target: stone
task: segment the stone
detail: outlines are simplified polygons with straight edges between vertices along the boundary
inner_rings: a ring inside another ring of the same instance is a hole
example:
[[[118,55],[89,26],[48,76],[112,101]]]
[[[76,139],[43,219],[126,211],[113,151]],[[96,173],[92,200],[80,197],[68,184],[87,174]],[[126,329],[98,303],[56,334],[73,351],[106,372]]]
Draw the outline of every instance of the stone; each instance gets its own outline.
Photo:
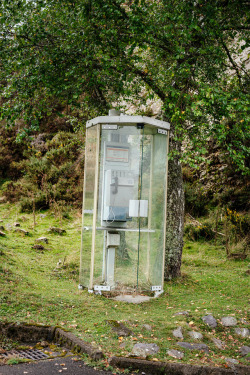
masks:
[[[0,236],[3,237],[7,235],[4,233],[5,232],[0,231]]]
[[[49,346],[50,345],[48,341],[42,341],[38,344],[40,344],[40,346],[44,348]]]
[[[240,349],[240,354],[243,356],[245,356],[250,353],[250,347],[248,346],[242,346]]]
[[[106,323],[111,327],[114,332],[116,332],[119,337],[121,336],[124,337],[131,336],[133,334],[131,330],[124,325],[124,324],[119,322],[115,320],[106,320]]]
[[[228,327],[235,326],[237,325],[237,321],[236,318],[228,316],[229,317],[222,317],[221,322],[223,326]]]
[[[211,339],[215,345],[218,349],[222,350],[224,349],[226,344],[224,344],[226,343],[214,337],[211,337]]]
[[[4,231],[5,230],[4,226],[0,225],[0,231]]]
[[[189,312],[187,311],[180,311],[182,312],[178,312],[172,315],[175,316],[182,316],[183,315],[188,316],[189,314]]]
[[[248,328],[235,328],[235,333],[240,336],[244,338],[245,338],[249,337],[250,333],[250,332]]]
[[[181,342],[177,342],[177,345],[181,346],[183,348],[191,350],[198,350],[203,351],[207,353],[209,353],[209,349],[207,345],[202,343],[201,344],[195,343]]]
[[[48,239],[45,237],[41,237],[35,240],[38,242],[43,242],[47,244],[48,244]]]
[[[7,202],[7,198],[5,197],[0,197],[0,204]]]
[[[40,218],[44,218],[48,215],[44,214],[40,214],[40,216],[39,214]]]
[[[35,150],[42,152],[40,153],[45,153],[48,149],[48,147],[46,143],[46,134],[40,133],[39,135],[35,136],[33,136],[33,141],[32,139],[31,144],[32,148],[37,149]]]
[[[231,358],[225,358],[225,361],[230,365],[240,364],[239,363],[239,361],[235,359]]]
[[[45,249],[44,246],[37,244],[36,244],[32,246],[33,249],[42,251],[43,250]]]
[[[191,331],[187,333],[189,334],[189,336],[194,339],[199,340],[203,338],[203,335],[200,333],[196,331]]]
[[[25,230],[20,228],[16,228],[15,231],[16,232],[18,232],[24,235],[29,235],[29,232]]]
[[[65,330],[58,328],[56,328],[54,334],[54,338],[57,344],[78,353],[86,353],[92,358],[95,360],[99,360],[105,357],[103,353],[100,349],[96,348],[95,348],[89,343],[85,342],[79,338],[75,336],[70,332],[66,332]]]
[[[15,227],[20,227],[20,223],[16,222],[12,225]]]
[[[60,234],[60,235],[66,233],[66,231],[64,229],[55,227],[50,227],[49,232]]]
[[[242,318],[241,321],[242,324],[248,324],[248,321],[246,319]],[[250,270],[249,269],[249,271],[250,271]]]
[[[173,350],[168,350],[167,353],[168,355],[177,359],[182,359],[184,357],[184,353],[180,351],[172,349]]]
[[[177,338],[183,339],[182,327],[179,327],[173,331],[173,336]]]
[[[148,331],[152,331],[152,326],[148,324],[143,324],[143,326],[142,327]]]
[[[217,322],[215,318],[214,319],[213,315],[207,315],[203,317],[202,318],[202,319],[209,327],[214,328],[217,326]]]
[[[151,344],[143,343],[138,343],[134,345],[131,355],[134,356],[144,358],[148,357],[149,355],[153,355],[157,353],[158,353],[159,349],[158,345],[154,344],[156,343]]]

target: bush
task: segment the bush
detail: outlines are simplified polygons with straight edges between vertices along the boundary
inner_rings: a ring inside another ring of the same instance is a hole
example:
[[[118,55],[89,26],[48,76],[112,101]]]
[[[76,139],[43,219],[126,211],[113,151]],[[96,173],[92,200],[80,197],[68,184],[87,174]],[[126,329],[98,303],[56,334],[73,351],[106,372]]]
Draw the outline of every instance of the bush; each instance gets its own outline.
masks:
[[[236,210],[232,210],[228,208],[226,208],[225,214],[225,218],[230,224],[230,228],[231,232],[237,236],[238,235],[239,237],[243,237],[247,236],[250,232],[250,218],[246,216],[239,214]]]
[[[212,229],[212,226],[208,224],[200,225],[196,226],[192,224],[186,224],[184,232],[185,234],[189,240],[197,241],[202,240],[211,240],[215,238],[215,233]]]
[[[80,205],[82,200],[83,176],[84,164],[83,148],[84,140],[81,134],[77,134],[64,132],[60,132],[53,136],[50,134],[41,134],[33,138],[29,146],[25,151],[25,157],[16,164],[16,168],[22,171],[23,177],[16,182],[7,182],[3,187],[3,195],[11,202],[21,201],[21,212],[33,211],[33,198],[35,201],[35,209],[45,209],[58,202],[63,200],[67,204],[78,203]],[[34,199],[32,196],[33,191]]]
[[[35,196],[34,194],[35,208],[36,210],[43,209],[48,209],[49,207],[49,202],[48,202],[46,194],[43,192],[39,191]],[[23,212],[32,212],[33,208],[33,198],[31,197],[22,197],[20,200],[20,211]]]
[[[185,198],[185,211],[195,217],[198,217],[206,215],[208,211],[208,208],[209,198],[200,185],[195,185],[187,182],[184,184]]]
[[[3,183],[2,188],[1,188],[3,196],[5,197],[7,201],[12,203],[17,201],[22,196],[23,192],[23,187],[21,182],[17,181],[18,182],[10,181],[5,181],[7,182]]]

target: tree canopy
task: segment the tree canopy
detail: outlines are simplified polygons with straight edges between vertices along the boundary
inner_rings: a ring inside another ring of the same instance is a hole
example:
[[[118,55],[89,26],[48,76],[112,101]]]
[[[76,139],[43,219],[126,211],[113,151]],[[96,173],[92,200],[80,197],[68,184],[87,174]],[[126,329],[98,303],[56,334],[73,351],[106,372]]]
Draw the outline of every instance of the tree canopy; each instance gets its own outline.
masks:
[[[207,143],[210,138],[222,147],[237,169],[247,174],[249,170],[247,160],[249,153],[249,74],[247,65],[249,42],[249,19],[248,2],[244,0],[157,0],[153,1],[147,0],[33,0],[2,0],[0,7],[1,20],[0,47],[1,119],[8,125],[13,125],[18,118],[26,122],[19,137],[30,131],[37,131],[42,118],[57,110],[58,103],[74,108],[83,108],[88,114],[105,112],[114,103],[138,101],[145,102],[149,98],[161,99],[162,115],[171,122],[175,138],[185,142],[185,160],[193,164],[202,160],[207,150]]]

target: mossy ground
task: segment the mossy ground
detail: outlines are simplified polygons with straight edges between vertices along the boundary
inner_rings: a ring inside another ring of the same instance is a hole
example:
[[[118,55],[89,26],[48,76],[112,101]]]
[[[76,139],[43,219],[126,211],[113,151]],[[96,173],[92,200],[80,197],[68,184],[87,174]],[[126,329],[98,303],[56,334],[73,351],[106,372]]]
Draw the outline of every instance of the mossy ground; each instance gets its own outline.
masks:
[[[0,319],[4,321],[37,323],[62,326],[81,338],[102,349],[107,356],[116,355],[128,356],[136,342],[156,343],[161,349],[154,359],[161,361],[179,361],[167,355],[167,349],[181,349],[175,344],[180,340],[173,337],[172,332],[180,324],[184,329],[184,340],[192,342],[186,333],[190,330],[198,330],[204,334],[203,342],[209,345],[211,350],[209,355],[199,352],[190,352],[185,349],[184,363],[227,366],[225,358],[230,357],[238,359],[243,365],[250,362],[239,356],[239,347],[250,344],[247,340],[235,335],[234,328],[226,328],[219,324],[215,330],[208,328],[201,318],[210,312],[219,321],[221,317],[230,315],[237,319],[239,327],[248,327],[247,322],[249,277],[248,270],[249,260],[228,260],[223,245],[215,245],[211,242],[197,242],[187,241],[184,248],[181,278],[165,284],[165,292],[161,297],[139,305],[127,304],[78,290],[78,278],[80,257],[81,213],[69,209],[66,217],[60,223],[52,211],[40,212],[36,213],[36,224],[34,228],[32,214],[20,214],[18,205],[0,204],[0,213],[1,225],[5,227],[6,237],[0,237]],[[105,321],[114,320],[122,322],[133,332],[132,336],[123,338],[118,336]],[[46,236],[49,241],[43,252],[31,248],[39,236]],[[219,350],[210,339],[212,335],[226,342],[225,350]],[[51,226],[59,226],[66,230],[66,234],[58,235],[47,232]],[[16,221],[20,222],[22,228],[30,232],[26,237],[15,231],[13,225]],[[175,316],[173,314],[185,310],[189,311],[189,316]],[[142,325],[150,324],[153,330],[148,332]],[[8,225],[12,225],[12,229],[8,229]],[[46,214],[45,218],[39,215]],[[61,264],[57,266],[60,258]]]

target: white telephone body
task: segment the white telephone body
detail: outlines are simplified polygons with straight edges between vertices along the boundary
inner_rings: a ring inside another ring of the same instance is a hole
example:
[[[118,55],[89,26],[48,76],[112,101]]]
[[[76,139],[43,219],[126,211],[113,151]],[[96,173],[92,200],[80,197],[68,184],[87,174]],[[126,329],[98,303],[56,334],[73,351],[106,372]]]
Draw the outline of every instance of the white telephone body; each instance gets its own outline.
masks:
[[[137,181],[135,171],[131,169],[130,152],[130,147],[128,143],[109,142],[105,142],[104,153],[103,178],[103,190],[102,213],[102,223],[105,225],[122,225],[132,218],[129,217],[129,200],[134,199],[137,189],[135,181]]]

